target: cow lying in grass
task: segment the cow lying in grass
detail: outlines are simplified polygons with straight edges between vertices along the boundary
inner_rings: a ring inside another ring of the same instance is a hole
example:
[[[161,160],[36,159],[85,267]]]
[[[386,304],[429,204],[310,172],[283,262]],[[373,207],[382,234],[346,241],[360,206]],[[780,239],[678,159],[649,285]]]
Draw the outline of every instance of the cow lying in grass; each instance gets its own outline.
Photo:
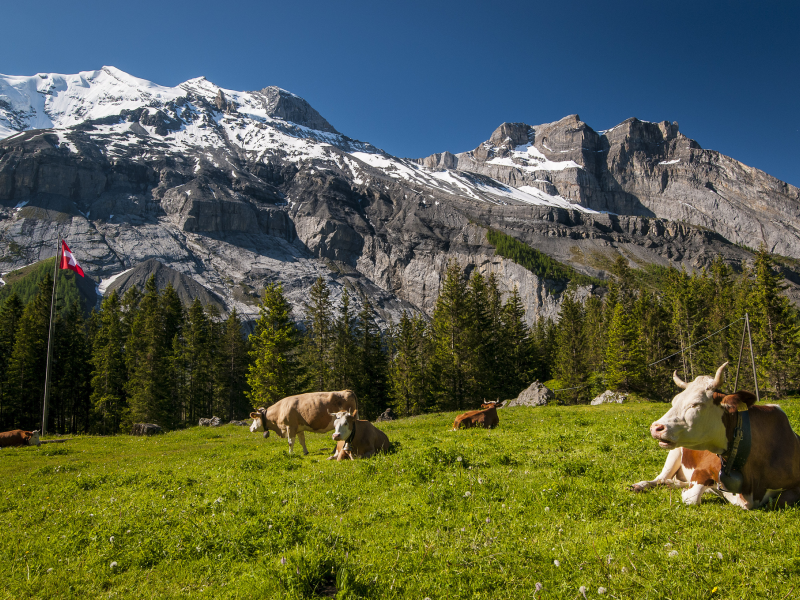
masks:
[[[347,410],[331,414],[334,420],[334,431],[332,439],[338,442],[333,456],[329,457],[329,460],[335,459],[339,461],[346,457],[351,459],[356,458],[367,458],[380,451],[387,452],[390,448],[390,443],[387,435],[367,420],[356,420],[356,411],[351,412]]]
[[[723,497],[723,493],[717,489],[721,464],[719,456],[707,451],[693,450],[681,447],[670,450],[663,469],[655,479],[650,481],[641,481],[630,486],[633,491],[640,492],[658,486],[681,489],[683,502],[689,505],[699,505],[704,492],[709,491]]]
[[[483,403],[481,410],[477,410],[469,411],[458,416],[455,420],[453,426],[453,431],[463,428],[476,427],[495,428],[499,423],[499,418],[495,409],[502,403],[498,402]]]
[[[720,482],[718,492],[731,503],[749,510],[774,502],[777,507],[792,505],[800,500],[800,439],[793,431],[785,413],[776,405],[755,406],[756,397],[748,392],[725,394],[714,391],[719,387],[725,363],[717,371],[715,377],[700,376],[690,383],[683,382],[675,373],[672,378],[683,391],[674,398],[671,409],[650,427],[651,436],[658,441],[660,447],[671,451],[662,474],[672,471],[677,453],[681,448],[712,453],[721,459],[718,475]],[[689,488],[690,494],[684,496],[684,501],[697,504],[702,491]],[[706,485],[713,477],[700,481],[706,475],[693,476],[692,483]],[[681,453],[681,468],[689,455],[684,449]],[[713,470],[715,466],[708,462],[708,469]]]
[[[304,436],[305,431],[324,433],[334,428],[330,411],[357,410],[357,399],[355,393],[349,390],[330,392],[318,392],[295,395],[284,398],[267,408],[262,407],[249,415],[253,420],[250,432],[264,431],[264,438],[268,437],[271,430],[283,438],[287,438],[290,453],[293,449],[295,436],[300,440],[304,455],[308,454]]]
[[[39,431],[27,431],[18,429],[16,430],[0,433],[0,447],[6,447],[32,445],[40,446],[41,442],[39,436]]]

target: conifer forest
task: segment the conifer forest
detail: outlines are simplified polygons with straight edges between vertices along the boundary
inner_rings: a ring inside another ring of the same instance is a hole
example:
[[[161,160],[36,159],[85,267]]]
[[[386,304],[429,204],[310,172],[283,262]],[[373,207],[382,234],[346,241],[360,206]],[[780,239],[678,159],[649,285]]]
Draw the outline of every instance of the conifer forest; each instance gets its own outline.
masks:
[[[783,294],[783,278],[772,255],[762,248],[740,273],[716,259],[710,267],[695,273],[653,266],[633,270],[620,256],[606,281],[575,278],[564,293],[557,321],[539,320],[530,328],[517,289],[501,294],[502,282],[473,270],[468,278],[461,264],[449,264],[431,319],[408,315],[381,331],[368,300],[345,288],[337,305],[332,304],[330,288],[320,279],[311,287],[302,316],[294,315],[279,283],[264,288],[253,333],[244,336],[242,322],[235,309],[227,317],[197,301],[185,307],[171,286],[158,290],[152,276],[142,291],[133,286],[121,296],[112,291],[97,310],[85,311],[75,287],[73,272],[59,274],[59,292],[53,334],[53,361],[48,430],[63,433],[111,434],[129,431],[133,422],[154,422],[169,430],[196,424],[199,418],[216,415],[226,420],[245,418],[254,407],[266,406],[288,395],[317,390],[352,389],[357,393],[361,414],[372,420],[389,406],[400,416],[477,408],[483,400],[512,399],[534,381],[548,382],[560,404],[586,403],[606,389],[625,391],[653,401],[668,401],[674,394],[673,369],[685,380],[712,373],[726,360],[736,369],[743,337],[744,313],[749,313],[760,390],[775,398],[800,389],[800,345],[797,310]],[[41,427],[52,285],[52,259],[34,284],[6,285],[0,292],[0,430]],[[746,341],[738,388],[754,389],[748,348]],[[571,276],[551,269],[553,278]]]

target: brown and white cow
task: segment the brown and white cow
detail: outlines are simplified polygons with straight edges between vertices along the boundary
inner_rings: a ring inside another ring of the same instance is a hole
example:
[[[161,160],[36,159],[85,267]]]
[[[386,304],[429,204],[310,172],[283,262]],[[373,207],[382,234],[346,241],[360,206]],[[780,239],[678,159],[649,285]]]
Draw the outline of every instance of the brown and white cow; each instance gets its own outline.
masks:
[[[674,398],[671,409],[650,427],[651,436],[658,440],[660,448],[669,449],[674,463],[675,451],[682,448],[722,455],[727,452],[737,424],[739,411],[747,410],[750,422],[751,442],[749,457],[741,468],[742,484],[738,493],[718,490],[728,501],[746,509],[753,509],[767,504],[774,499],[776,506],[792,505],[800,499],[800,439],[793,431],[786,415],[777,405],[755,406],[755,396],[748,392],[725,394],[714,391],[720,384],[725,363],[717,371],[715,377],[700,376],[690,383],[683,382],[675,373],[672,379],[684,390]],[[661,474],[669,470],[667,464]]]
[[[656,486],[662,486],[681,490],[683,502],[689,505],[699,505],[704,492],[709,491],[722,497],[722,492],[717,489],[721,464],[721,458],[711,452],[678,447],[671,449],[661,473],[652,481],[641,481],[631,486],[632,491],[640,492]]]
[[[499,423],[499,419],[496,410],[500,402],[484,403],[481,410],[475,410],[464,413],[456,417],[453,426],[453,431],[463,428],[476,427],[495,428]]]
[[[295,435],[299,440],[306,456],[308,453],[303,432],[325,433],[334,429],[333,419],[329,413],[345,410],[355,411],[357,407],[357,399],[355,393],[350,390],[328,392],[316,392],[296,395],[283,398],[267,408],[260,407],[249,415],[254,419],[250,428],[251,432],[263,431],[266,439],[271,431],[288,440],[290,453],[293,449]]]
[[[352,458],[367,458],[380,451],[388,452],[390,448],[390,443],[387,435],[367,420],[356,420],[356,410],[351,413],[348,409],[331,415],[334,419],[334,432],[331,438],[337,442],[337,446],[333,456],[328,460],[335,459],[340,462],[344,457]]]
[[[16,430],[0,433],[0,447],[6,447],[32,445],[40,446],[41,443],[38,430],[34,431],[19,430]]]

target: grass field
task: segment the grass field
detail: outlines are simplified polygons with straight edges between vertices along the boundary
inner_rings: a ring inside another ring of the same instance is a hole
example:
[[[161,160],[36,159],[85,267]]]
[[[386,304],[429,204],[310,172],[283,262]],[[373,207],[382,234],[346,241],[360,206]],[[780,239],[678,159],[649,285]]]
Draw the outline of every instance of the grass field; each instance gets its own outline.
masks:
[[[708,494],[700,507],[684,507],[678,491],[628,492],[626,484],[657,475],[666,456],[649,437],[647,426],[665,411],[665,404],[501,409],[499,429],[449,431],[454,414],[428,415],[379,425],[397,445],[395,452],[367,460],[337,463],[325,460],[334,446],[329,434],[307,436],[310,456],[288,455],[286,441],[250,433],[246,427],[195,428],[152,438],[79,436],[66,443],[0,450],[0,598],[316,598],[581,598],[580,587],[591,597],[633,598],[800,598],[799,510],[745,512]],[[800,431],[800,400],[782,401],[796,431]]]

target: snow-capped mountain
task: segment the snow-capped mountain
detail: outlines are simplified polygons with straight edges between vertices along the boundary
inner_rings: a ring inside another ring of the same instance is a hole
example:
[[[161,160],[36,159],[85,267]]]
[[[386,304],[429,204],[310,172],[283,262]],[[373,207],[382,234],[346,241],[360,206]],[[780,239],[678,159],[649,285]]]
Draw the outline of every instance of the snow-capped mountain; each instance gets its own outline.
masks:
[[[459,154],[444,153],[418,160],[400,159],[340,133],[303,99],[275,86],[249,92],[222,89],[201,77],[170,88],[136,78],[112,67],[70,75],[0,76],[0,249],[7,271],[51,255],[58,232],[67,237],[88,273],[104,281],[103,290],[133,284],[162,263],[177,284],[199,282],[225,310],[234,307],[253,316],[257,290],[269,281],[281,280],[294,303],[301,306],[310,282],[322,275],[337,292],[346,284],[372,299],[385,319],[397,318],[402,310],[429,311],[438,292],[441,272],[449,259],[499,273],[507,286],[520,285],[531,316],[556,313],[561,283],[544,281],[513,263],[495,256],[485,237],[486,226],[496,227],[590,274],[601,275],[605,258],[620,252],[635,260],[703,266],[717,252],[738,263],[750,254],[729,242],[757,246],[761,240],[779,253],[800,257],[800,236],[797,229],[798,190],[717,153],[703,150],[670,123],[647,123],[632,119],[608,131],[596,132],[573,116],[546,125],[503,124],[476,150]]]

